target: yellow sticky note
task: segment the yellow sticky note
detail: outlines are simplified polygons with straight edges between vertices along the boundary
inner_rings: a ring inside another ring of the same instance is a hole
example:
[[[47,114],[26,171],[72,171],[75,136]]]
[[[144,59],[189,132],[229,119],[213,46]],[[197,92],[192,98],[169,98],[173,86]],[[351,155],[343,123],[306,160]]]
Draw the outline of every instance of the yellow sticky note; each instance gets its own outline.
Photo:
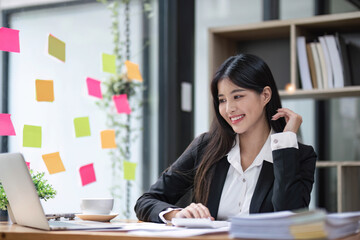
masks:
[[[36,100],[39,101],[53,102],[54,100],[54,93],[53,80],[42,80],[36,79],[35,83],[36,87]]]
[[[124,179],[129,180],[135,180],[135,172],[137,164],[136,163],[128,162],[130,161],[125,161],[123,162],[124,172]]]
[[[65,62],[65,42],[62,41],[50,34],[49,33],[48,40],[48,53],[54,57],[64,62]]]
[[[115,135],[115,130],[104,130],[100,132],[101,136],[101,140],[102,148],[105,149],[112,148],[116,148]]]
[[[102,60],[103,72],[107,72],[109,73],[116,74],[116,56],[114,55],[112,55],[104,53],[102,55]]]
[[[42,130],[41,126],[24,125],[23,132],[23,147],[32,147],[41,148],[42,142]]]
[[[76,137],[92,136],[91,135],[89,120],[89,117],[77,117],[79,118],[74,118],[74,122],[75,132]]]
[[[46,154],[42,155],[42,157],[48,170],[50,174],[52,174],[65,171],[65,169],[62,160],[61,160],[59,152],[55,152],[55,153]]]
[[[127,70],[127,75],[129,79],[133,79],[137,80],[141,82],[143,81],[141,74],[139,70],[139,66],[136,64],[127,60],[125,63]]]

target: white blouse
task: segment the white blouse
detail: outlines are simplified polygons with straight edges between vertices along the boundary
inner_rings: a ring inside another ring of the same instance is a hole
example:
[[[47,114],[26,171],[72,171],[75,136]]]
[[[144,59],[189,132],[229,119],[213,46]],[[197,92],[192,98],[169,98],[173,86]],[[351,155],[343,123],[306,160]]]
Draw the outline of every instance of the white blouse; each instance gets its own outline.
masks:
[[[253,162],[244,172],[241,165],[239,138],[238,135],[235,140],[236,141],[234,146],[230,151],[227,156],[228,161],[230,165],[224,185],[220,200],[217,219],[220,220],[226,220],[231,217],[237,215],[248,215],[251,201],[262,166],[264,160],[273,163],[272,151],[277,149],[293,147],[298,148],[296,133],[290,132],[274,133],[272,129],[265,143]]]
[[[297,137],[295,133],[289,131],[287,132],[275,133],[272,129],[264,145],[251,165],[244,171],[242,170],[240,152],[239,139],[238,135],[235,140],[236,142],[234,146],[227,155],[230,165],[224,185],[219,205],[217,220],[226,220],[230,217],[237,215],[248,215],[250,204],[255,188],[262,167],[263,161],[267,161],[273,163],[272,152],[274,150],[285,148],[298,148]],[[163,222],[167,222],[163,216],[167,213],[173,210],[178,210],[173,208],[169,208],[159,213],[159,217]]]

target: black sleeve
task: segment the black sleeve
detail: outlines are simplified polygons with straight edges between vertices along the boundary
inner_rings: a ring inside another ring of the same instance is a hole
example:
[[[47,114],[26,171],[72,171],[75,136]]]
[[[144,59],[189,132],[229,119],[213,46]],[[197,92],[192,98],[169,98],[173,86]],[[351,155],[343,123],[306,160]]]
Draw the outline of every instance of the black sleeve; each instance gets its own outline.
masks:
[[[205,139],[207,134],[203,134],[195,139],[193,141],[179,158],[172,164],[170,168],[165,171],[156,182],[156,183],[151,186],[149,191],[145,193],[138,199],[134,208],[137,218],[142,221],[158,222],[162,222],[158,214],[170,207],[173,208],[178,208],[175,204],[187,191],[193,187],[196,168],[200,160],[201,154],[205,144]]]
[[[311,146],[304,145],[299,143],[299,149],[293,148],[280,149],[273,151],[274,177],[275,176],[272,200],[274,211],[291,210],[306,208],[309,206],[311,192],[314,181],[315,165],[317,156],[314,150]]]

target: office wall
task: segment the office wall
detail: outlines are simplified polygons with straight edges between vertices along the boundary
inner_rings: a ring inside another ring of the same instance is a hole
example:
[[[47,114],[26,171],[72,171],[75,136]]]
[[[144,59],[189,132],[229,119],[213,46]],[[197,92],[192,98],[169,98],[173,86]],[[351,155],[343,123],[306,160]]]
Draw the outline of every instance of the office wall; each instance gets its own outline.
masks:
[[[194,135],[197,136],[203,132],[208,131],[210,122],[209,118],[210,108],[209,110],[210,103],[209,102],[210,96],[209,85],[211,76],[209,76],[208,69],[209,62],[208,29],[212,27],[216,27],[233,25],[259,22],[262,18],[262,0],[229,0],[225,1],[221,0],[197,0],[195,8],[196,9],[195,18],[195,85],[194,96],[195,114]]]
[[[56,198],[42,203],[46,213],[61,212],[79,212],[80,197],[109,197],[113,180],[111,172],[111,162],[108,154],[109,150],[102,150],[100,140],[100,131],[107,129],[105,113],[95,105],[95,99],[87,95],[86,76],[101,80],[106,79],[110,75],[101,71],[101,52],[112,53],[112,39],[109,28],[111,23],[110,14],[107,8],[99,3],[91,3],[71,6],[14,13],[10,19],[12,28],[20,30],[20,38],[21,54],[10,54],[9,71],[9,109],[17,135],[9,137],[9,152],[21,151],[33,169],[46,172],[46,177],[58,192]],[[142,46],[142,34],[141,29],[142,14],[140,1],[131,1],[131,37],[132,61],[142,64],[141,50]],[[37,148],[22,147],[23,124],[42,126],[42,148]],[[35,79],[46,79],[54,81],[54,89],[55,101],[51,103],[45,102],[36,102],[35,97]],[[47,54],[47,37],[49,32],[66,43],[66,63],[60,62]],[[132,161],[139,163],[136,172],[136,180],[133,184],[131,204],[135,202],[136,198],[141,194],[141,158],[141,137],[132,146]],[[67,171],[49,175],[42,158],[42,154],[52,153],[58,150]],[[73,121],[75,117],[88,116],[90,121],[91,137],[75,138]],[[81,186],[79,167],[89,163],[94,163],[97,182],[85,186]],[[123,199],[117,202],[114,209],[118,213],[124,210],[125,193]],[[140,123],[135,123],[136,127],[140,127]],[[133,218],[132,205],[130,210]]]

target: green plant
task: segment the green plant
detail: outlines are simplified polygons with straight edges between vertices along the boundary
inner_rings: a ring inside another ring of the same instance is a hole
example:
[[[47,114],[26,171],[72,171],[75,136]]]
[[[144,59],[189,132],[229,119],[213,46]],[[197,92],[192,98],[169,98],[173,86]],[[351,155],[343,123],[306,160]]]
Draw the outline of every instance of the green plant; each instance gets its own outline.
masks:
[[[102,90],[103,94],[103,98],[96,103],[100,108],[106,112],[107,126],[115,130],[117,148],[109,151],[112,163],[112,168],[113,184],[111,187],[111,193],[115,199],[119,199],[125,203],[123,214],[126,218],[130,218],[130,194],[132,185],[131,181],[124,181],[123,176],[123,162],[131,160],[131,143],[137,139],[143,128],[138,126],[137,122],[141,120],[142,113],[141,111],[143,103],[142,93],[144,89],[143,82],[131,79],[124,72],[124,65],[126,60],[131,60],[130,47],[130,4],[131,0],[115,0],[111,1],[105,0],[97,0],[105,5],[111,11],[111,34],[113,38],[113,53],[116,57],[116,73],[102,81],[103,86]],[[112,96],[126,93],[131,110],[131,114],[118,114],[113,107],[112,101]],[[150,18],[152,13],[151,5],[148,0],[143,0],[143,10]],[[124,14],[119,13],[123,6]],[[120,22],[120,16],[124,17],[123,22]],[[126,191],[122,190],[126,187]]]
[[[47,183],[47,181],[44,177],[45,173],[43,172],[34,172],[33,170],[29,170],[34,184],[38,194],[39,198],[42,199],[46,201],[56,196],[56,190],[54,190],[53,186]],[[2,184],[0,182],[0,210],[7,210],[8,200]]]

